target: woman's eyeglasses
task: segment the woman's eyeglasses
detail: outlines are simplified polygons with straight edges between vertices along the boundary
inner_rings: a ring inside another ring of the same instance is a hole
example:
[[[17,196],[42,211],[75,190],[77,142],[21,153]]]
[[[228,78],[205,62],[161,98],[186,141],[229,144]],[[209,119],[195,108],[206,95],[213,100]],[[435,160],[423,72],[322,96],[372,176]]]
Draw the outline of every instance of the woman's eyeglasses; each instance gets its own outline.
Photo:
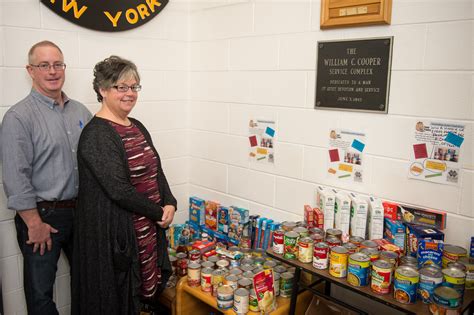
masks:
[[[30,64],[31,67],[35,67],[39,69],[41,71],[48,71],[52,68],[56,71],[61,71],[65,70],[66,66],[66,64],[64,63],[57,63],[51,64],[44,62],[46,63],[41,63],[37,65]]]
[[[111,87],[115,88],[117,91],[122,92],[127,92],[130,88],[133,92],[137,92],[141,91],[142,87],[142,86],[138,84],[136,85],[129,86],[127,85],[115,85]]]

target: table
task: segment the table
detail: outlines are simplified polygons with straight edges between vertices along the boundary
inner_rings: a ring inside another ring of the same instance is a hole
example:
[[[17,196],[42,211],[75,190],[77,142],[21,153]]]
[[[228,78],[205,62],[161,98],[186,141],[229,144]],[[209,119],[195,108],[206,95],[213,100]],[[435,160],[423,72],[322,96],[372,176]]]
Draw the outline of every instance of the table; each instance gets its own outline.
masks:
[[[367,313],[335,298],[330,296],[330,289],[331,283],[357,293],[370,299],[388,306],[399,311],[409,314],[430,314],[428,306],[420,301],[418,301],[414,304],[402,304],[396,301],[391,294],[383,295],[379,295],[373,292],[369,286],[361,287],[355,287],[349,284],[346,280],[346,278],[336,278],[330,275],[328,270],[320,270],[313,267],[310,263],[306,264],[296,260],[290,260],[283,258],[283,255],[276,254],[271,250],[267,250],[267,255],[286,264],[296,268],[294,283],[294,293],[300,286],[308,290],[307,286],[301,284],[299,280],[300,278],[301,271],[304,271],[316,276],[326,283],[325,291],[323,297],[335,302],[349,309],[357,312],[361,314],[365,314]],[[470,309],[469,314],[474,314],[474,290],[466,290],[464,296],[463,311]],[[289,315],[295,314],[293,311],[296,301],[292,295]],[[321,295],[321,293],[310,291],[317,295]]]
[[[202,291],[200,287],[190,287],[187,283],[187,277],[183,277],[178,282],[176,288],[176,315],[202,315],[217,314],[234,315],[236,314],[232,309],[226,310],[220,310],[217,308],[216,299],[210,293]],[[311,292],[303,292],[297,296],[295,293],[295,303],[297,298],[298,307],[293,309],[293,314],[304,315],[305,311],[311,300],[312,296]],[[278,308],[270,314],[275,315],[287,315],[290,308],[290,299],[288,298],[277,297]],[[249,311],[247,315],[260,315],[260,312]]]

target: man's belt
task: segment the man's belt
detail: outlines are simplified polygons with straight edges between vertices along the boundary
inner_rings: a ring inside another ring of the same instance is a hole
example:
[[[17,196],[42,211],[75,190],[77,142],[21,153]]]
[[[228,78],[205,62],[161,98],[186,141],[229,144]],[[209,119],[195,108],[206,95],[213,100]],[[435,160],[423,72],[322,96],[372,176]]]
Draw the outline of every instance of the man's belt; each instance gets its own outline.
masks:
[[[52,209],[61,208],[72,208],[72,209],[76,207],[76,199],[72,199],[68,200],[50,201],[42,201],[37,203],[37,207],[40,208]]]

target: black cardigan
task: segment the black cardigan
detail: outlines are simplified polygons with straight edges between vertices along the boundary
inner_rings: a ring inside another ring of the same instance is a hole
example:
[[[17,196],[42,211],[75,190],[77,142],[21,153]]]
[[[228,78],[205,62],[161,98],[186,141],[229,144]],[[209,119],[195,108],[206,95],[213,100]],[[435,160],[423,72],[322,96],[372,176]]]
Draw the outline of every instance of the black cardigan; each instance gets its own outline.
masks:
[[[158,175],[157,177],[162,204],[156,204],[138,192],[131,183],[127,159],[122,140],[119,135],[107,121],[95,116],[84,129],[81,135],[78,148],[78,160],[80,184],[77,208],[74,221],[74,247],[72,267],[72,314],[138,314],[141,282],[137,246],[132,215],[136,213],[157,221],[161,220],[163,213],[162,207],[166,205],[176,206],[176,200],[172,194],[161,166],[161,162],[148,132],[140,122],[134,119],[130,119],[141,131],[157,156]],[[158,252],[158,264],[162,270],[162,291],[171,273],[171,267],[167,253],[166,232],[157,225]]]

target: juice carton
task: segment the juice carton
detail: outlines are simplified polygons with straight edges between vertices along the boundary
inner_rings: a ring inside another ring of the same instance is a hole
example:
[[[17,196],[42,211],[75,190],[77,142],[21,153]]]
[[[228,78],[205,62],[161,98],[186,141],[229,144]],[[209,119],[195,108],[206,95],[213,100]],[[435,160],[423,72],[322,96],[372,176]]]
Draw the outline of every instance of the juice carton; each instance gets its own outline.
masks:
[[[335,228],[340,229],[343,233],[343,238],[348,238],[349,233],[350,219],[351,204],[351,200],[348,194],[342,191],[336,193],[335,204],[334,208],[335,216]]]
[[[327,189],[321,186],[318,186],[317,191],[317,200],[316,204],[319,209],[323,212],[324,216],[324,230],[330,229],[334,228],[334,222],[335,216],[334,212],[335,202],[335,191]]]
[[[384,210],[381,198],[368,197],[368,221],[367,238],[371,240],[374,239],[379,239],[383,238],[384,224]]]
[[[353,236],[357,236],[365,238],[366,234],[367,218],[368,209],[368,205],[366,201],[355,194],[350,192],[349,196],[351,200],[350,221],[350,234]]]

